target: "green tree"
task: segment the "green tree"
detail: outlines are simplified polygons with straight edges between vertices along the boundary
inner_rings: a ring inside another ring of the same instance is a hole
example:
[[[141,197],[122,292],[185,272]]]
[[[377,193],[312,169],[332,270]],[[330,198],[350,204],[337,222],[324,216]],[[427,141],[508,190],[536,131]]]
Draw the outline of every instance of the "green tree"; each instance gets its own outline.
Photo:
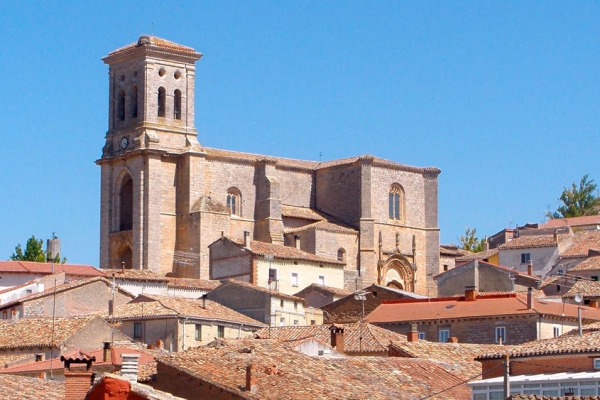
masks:
[[[574,181],[570,188],[563,188],[563,192],[558,200],[564,204],[559,206],[555,212],[546,214],[550,218],[561,218],[576,217],[590,215],[596,215],[600,213],[600,199],[596,193],[597,186],[593,180],[588,180],[589,175],[585,174],[581,179],[578,186]]]
[[[484,239],[479,239],[476,234],[476,229],[474,228],[472,229],[466,226],[464,235],[459,238],[460,248],[468,251],[477,253],[483,251],[484,247]]]
[[[27,241],[25,247],[24,252],[20,243],[15,248],[15,252],[10,256],[10,260],[17,261],[47,262],[47,255],[43,248],[43,240],[41,239],[37,240],[33,234]],[[52,261],[56,263],[66,263],[66,258],[61,259],[58,253]]]

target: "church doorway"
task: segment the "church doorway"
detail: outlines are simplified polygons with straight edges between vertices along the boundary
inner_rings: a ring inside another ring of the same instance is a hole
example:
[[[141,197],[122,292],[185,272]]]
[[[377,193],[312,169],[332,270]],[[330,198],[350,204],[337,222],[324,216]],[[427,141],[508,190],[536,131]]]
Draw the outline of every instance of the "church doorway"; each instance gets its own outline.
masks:
[[[388,259],[383,265],[380,272],[380,280],[379,284],[382,285],[396,288],[401,290],[413,292],[414,290],[414,270],[408,261],[403,255],[395,254]]]

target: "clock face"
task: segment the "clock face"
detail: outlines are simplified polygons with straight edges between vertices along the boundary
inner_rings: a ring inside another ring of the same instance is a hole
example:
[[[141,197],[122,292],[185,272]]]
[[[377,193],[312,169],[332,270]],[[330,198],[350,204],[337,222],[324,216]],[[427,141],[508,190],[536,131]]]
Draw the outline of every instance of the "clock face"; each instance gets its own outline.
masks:
[[[128,141],[127,137],[123,137],[121,140],[120,145],[121,149],[125,149],[128,145]]]

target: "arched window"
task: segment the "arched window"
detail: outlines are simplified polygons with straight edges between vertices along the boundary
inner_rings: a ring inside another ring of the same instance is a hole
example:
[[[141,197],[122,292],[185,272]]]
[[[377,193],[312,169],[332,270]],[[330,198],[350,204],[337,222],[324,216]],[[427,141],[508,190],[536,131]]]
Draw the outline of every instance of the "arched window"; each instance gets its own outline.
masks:
[[[400,220],[404,219],[404,191],[402,187],[398,184],[394,184],[390,187],[389,194],[389,219]]]
[[[241,195],[240,191],[236,188],[230,188],[227,192],[227,199],[226,201],[227,207],[232,215],[241,216]]]
[[[132,230],[133,220],[133,182],[131,177],[127,176],[124,180],[121,187],[120,198],[120,231]]]
[[[135,85],[132,89],[131,98],[131,117],[133,118],[137,118],[138,114],[138,89]]]
[[[158,90],[158,117],[165,117],[166,109],[166,92],[165,88],[161,87]]]
[[[181,119],[181,91],[177,88],[174,93],[174,117],[177,121]]]
[[[124,90],[120,90],[118,94],[117,101],[117,113],[119,121],[124,121],[125,119],[125,94]]]
[[[337,252],[337,260],[343,262],[347,261],[346,260],[346,252],[344,248],[339,248]]]

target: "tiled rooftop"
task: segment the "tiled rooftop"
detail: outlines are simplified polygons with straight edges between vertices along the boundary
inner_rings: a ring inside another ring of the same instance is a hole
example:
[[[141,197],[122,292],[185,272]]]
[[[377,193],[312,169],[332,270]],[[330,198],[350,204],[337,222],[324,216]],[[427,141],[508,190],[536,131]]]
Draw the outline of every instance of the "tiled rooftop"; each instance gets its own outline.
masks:
[[[600,353],[600,331],[592,330],[585,330],[581,337],[575,333],[563,335],[555,338],[538,340],[511,347],[504,350],[498,350],[484,353],[478,358],[486,359],[502,358],[506,353],[511,357],[526,357],[544,355],[558,354],[595,353]]]
[[[587,257],[590,249],[596,250],[600,250],[600,230],[592,230],[590,231],[585,231],[575,232],[573,238],[573,242],[570,247],[560,254],[560,258],[577,257]]]
[[[361,352],[372,353],[376,352],[387,353],[387,348],[391,341],[405,341],[407,336],[366,323],[352,323],[340,325],[344,327],[344,352],[350,353]],[[313,338],[322,343],[331,344],[331,338],[330,325],[313,325],[309,326],[294,326],[263,328],[254,334],[261,339],[274,339],[285,342],[309,338]],[[362,335],[362,345],[359,343]]]
[[[295,248],[295,247],[273,244],[257,241],[250,241],[250,251],[255,254],[263,256],[272,255],[276,258],[292,260],[296,260],[309,261],[319,263],[333,264],[342,266],[346,264],[345,262],[318,256]]]
[[[282,204],[281,207],[282,216],[287,217],[304,219],[316,221],[321,221],[327,219],[317,212],[317,211],[307,207],[302,207]]]
[[[0,375],[0,399],[12,400],[16,399],[25,400],[65,400],[65,386],[64,382],[60,382],[20,376],[8,375]]]
[[[567,218],[562,218],[550,219],[548,222],[541,226],[541,228],[555,228],[567,226],[575,227],[579,226],[594,225],[600,225],[600,215],[589,215],[591,216],[586,216]]]
[[[326,295],[332,295],[341,297],[346,296],[353,292],[348,290],[313,283],[294,295],[298,297],[304,297],[308,292],[316,291],[322,293]]]
[[[572,268],[568,270],[569,275],[574,272],[587,271],[600,271],[600,256],[592,256],[579,263]]]
[[[495,318],[499,316],[540,315],[551,316],[560,319],[576,319],[578,306],[570,304],[564,304],[533,298],[533,309],[527,309],[527,296],[513,293],[508,294],[486,295],[478,295],[476,301],[465,301],[464,296],[451,298],[434,298],[427,300],[386,300],[365,318],[370,323],[404,323],[420,321],[453,319],[460,318]],[[583,317],[588,323],[600,319],[600,310],[586,307]]]
[[[116,308],[114,316],[117,319],[134,319],[156,317],[175,317],[179,316],[207,320],[238,323],[242,323],[246,326],[261,327],[265,326],[264,324],[235,311],[218,303],[209,300],[205,300],[206,308],[203,308],[204,301],[202,300],[174,297],[150,295],[141,295],[136,301],[121,305]]]
[[[357,230],[343,225],[339,223],[335,223],[326,221],[319,221],[306,225],[294,228],[289,228],[284,230],[284,233],[288,234],[292,233],[303,232],[312,229],[324,231],[333,232],[353,234],[357,234],[359,232]]]
[[[163,282],[167,282],[168,278],[161,276],[154,272],[149,270],[125,269],[100,269],[109,279],[114,275],[116,279],[125,279],[133,281]]]
[[[499,246],[498,249],[503,250],[515,249],[530,248],[554,247],[558,246],[557,241],[555,241],[553,234],[541,234],[539,235],[524,235],[517,238],[514,238],[510,241]],[[559,242],[562,238],[560,237],[565,235],[559,233],[558,238]]]
[[[451,366],[421,359],[374,357],[351,357],[333,358],[311,357],[291,349],[283,343],[270,339],[261,340],[244,339],[240,340],[224,340],[225,345],[220,347],[203,347],[162,357],[158,360],[193,377],[219,385],[243,398],[252,399],[395,399],[402,398],[409,399],[425,397],[432,399],[469,399],[470,391],[461,378],[450,372]],[[255,366],[256,393],[245,390],[247,365]]]
[[[159,49],[174,50],[180,52],[194,54],[198,54],[193,48],[181,45],[158,37],[152,36],[141,36],[138,41],[122,47],[115,50],[110,53],[109,52],[109,56],[116,55],[141,46],[147,46]]]
[[[47,347],[52,345],[52,335],[54,338],[54,344],[59,345],[79,331],[93,319],[100,317],[94,316],[86,316],[88,317],[55,318],[54,323],[54,334],[52,331],[53,325],[52,318],[24,318],[2,324],[0,324],[0,349],[8,349],[30,347]]]
[[[568,298],[574,298],[578,293],[585,297],[596,297],[600,298],[600,281],[593,281],[581,280],[574,283],[574,284],[568,292],[563,295],[563,297]]]
[[[167,284],[169,288],[184,289],[195,289],[199,290],[210,291],[220,285],[220,281],[185,278],[177,278],[169,277],[168,280],[168,284]]]
[[[219,287],[225,285],[236,285],[248,288],[262,292],[270,294],[273,298],[282,299],[286,299],[292,301],[296,301],[305,304],[305,300],[303,298],[282,293],[276,290],[270,290],[266,288],[247,282],[233,279],[228,279],[223,282]]]
[[[86,277],[103,276],[104,274],[99,270],[90,265],[69,264],[34,262],[16,261],[0,261],[0,273],[26,273],[44,275],[63,272],[68,276],[79,276]],[[54,267],[54,273],[52,270]]]
[[[495,249],[492,249],[476,253],[473,253],[465,254],[461,256],[456,258],[456,262],[461,262],[475,260],[483,260],[488,258],[498,253],[498,248],[493,248]]]

